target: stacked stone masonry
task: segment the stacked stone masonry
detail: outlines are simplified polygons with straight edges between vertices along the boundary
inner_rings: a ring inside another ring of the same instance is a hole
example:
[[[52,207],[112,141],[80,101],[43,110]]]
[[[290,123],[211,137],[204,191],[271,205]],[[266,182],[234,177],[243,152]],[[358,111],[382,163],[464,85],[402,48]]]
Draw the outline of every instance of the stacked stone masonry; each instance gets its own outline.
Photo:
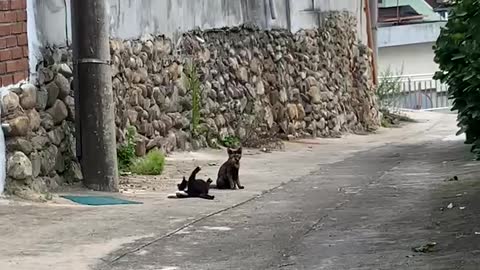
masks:
[[[71,82],[73,78],[70,57],[71,53],[66,49],[46,49],[43,54],[44,56],[43,65],[38,69],[38,80],[34,84],[27,83],[11,88],[9,92],[3,96],[2,113],[2,123],[9,124],[9,129],[6,133],[7,165],[7,191],[22,196],[27,196],[33,191],[41,194],[45,194],[56,189],[63,184],[77,182],[82,179],[80,167],[75,157],[74,120],[74,105],[73,92],[71,88]]]
[[[176,47],[170,40],[163,37],[148,37],[133,41],[112,41],[113,84],[116,96],[117,137],[121,142],[127,126],[134,125],[140,134],[140,154],[157,146],[167,152],[177,149],[188,149],[208,146],[211,139],[235,136],[244,139],[250,128],[251,118],[262,117],[255,128],[277,131],[278,136],[337,136],[343,132],[366,130],[378,126],[378,117],[371,77],[369,51],[365,46],[357,43],[355,30],[356,20],[345,13],[332,13],[325,21],[325,25],[320,29],[302,31],[294,35],[286,31],[260,31],[254,28],[244,27],[211,30],[204,32],[196,31],[185,34]],[[182,75],[186,62],[192,59],[196,62],[203,82],[201,104],[202,130],[208,130],[194,139],[189,132],[192,106],[191,92],[185,88]]]
[[[18,82],[28,78],[28,52],[27,29],[27,23],[26,0],[2,0],[0,3],[0,86],[7,86]]]
[[[133,125],[137,131],[137,155],[141,156],[153,148],[159,148],[166,152],[197,149],[211,145],[212,141],[233,135],[244,140],[250,129],[276,132],[271,136],[288,137],[318,136],[327,137],[336,136],[346,132],[371,130],[378,126],[379,119],[371,77],[369,49],[357,43],[355,30],[356,20],[347,13],[329,13],[320,29],[302,31],[295,34],[280,30],[264,31],[245,26],[234,28],[188,32],[176,43],[162,36],[144,38],[137,40],[111,40],[112,76],[116,107],[117,142],[121,144],[125,139],[126,129]],[[2,120],[10,123],[11,129],[7,137],[8,169],[7,189],[15,193],[30,189],[39,192],[51,191],[62,184],[82,180],[81,171],[75,156],[73,91],[71,87],[72,74],[71,53],[68,49],[45,49],[43,64],[38,71],[38,82],[23,85],[3,98]],[[200,132],[193,137],[191,130],[192,95],[185,86],[183,73],[186,63],[196,62],[201,80]]]

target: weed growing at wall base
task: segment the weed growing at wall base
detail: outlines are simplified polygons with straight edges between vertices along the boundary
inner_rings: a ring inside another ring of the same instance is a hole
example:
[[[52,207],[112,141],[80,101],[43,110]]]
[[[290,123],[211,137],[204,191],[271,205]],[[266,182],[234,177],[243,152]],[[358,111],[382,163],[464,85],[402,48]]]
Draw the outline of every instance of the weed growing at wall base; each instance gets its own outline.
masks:
[[[119,170],[120,171],[127,171],[132,164],[136,157],[135,152],[135,138],[136,132],[134,127],[129,127],[127,130],[126,141],[121,145],[117,148],[117,159]]]
[[[221,140],[221,144],[226,147],[231,148],[238,148],[240,145],[240,139],[234,136],[227,136],[222,139]]]
[[[117,159],[120,172],[131,172],[135,174],[142,175],[159,175],[163,172],[164,168],[165,158],[164,154],[159,150],[155,149],[147,153],[146,157],[137,158],[135,152],[135,140],[136,132],[134,127],[129,127],[127,130],[126,140],[123,144],[118,147],[117,152]]]
[[[139,158],[133,162],[131,168],[131,172],[135,174],[142,175],[159,175],[164,171],[165,155],[159,150],[155,149],[147,153],[146,157]]]
[[[377,95],[380,107],[385,110],[390,110],[396,107],[400,98],[402,94],[401,89],[401,73],[395,74],[388,68],[384,71],[383,71],[380,77],[379,83],[376,90],[376,95]]]

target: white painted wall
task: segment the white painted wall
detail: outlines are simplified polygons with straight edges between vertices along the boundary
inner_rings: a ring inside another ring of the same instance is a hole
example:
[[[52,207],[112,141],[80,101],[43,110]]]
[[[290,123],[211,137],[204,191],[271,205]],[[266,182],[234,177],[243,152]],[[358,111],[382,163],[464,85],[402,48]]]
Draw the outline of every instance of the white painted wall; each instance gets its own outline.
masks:
[[[148,33],[159,34],[161,33],[170,36],[178,32],[183,32],[197,27],[201,29],[207,29],[238,25],[243,23],[244,17],[242,10],[242,1],[220,0],[201,1],[183,0],[118,0],[110,0],[111,29],[111,35],[115,37],[124,38],[135,38],[142,34]]]
[[[305,11],[314,9],[323,12],[337,10],[346,10],[358,17],[357,29],[359,33],[359,39],[367,45],[367,26],[366,15],[364,11],[364,0],[274,0],[277,18],[272,20],[270,11],[269,0],[109,0],[110,10],[110,29],[112,37],[126,39],[137,38],[145,34],[163,34],[169,37],[174,38],[184,32],[197,28],[204,29],[237,26],[247,22],[252,22],[264,29],[278,28],[289,29],[293,32],[318,27],[318,13]],[[34,75],[36,65],[40,55],[40,48],[47,46],[65,46],[71,42],[71,19],[70,0],[27,0],[28,12],[28,28],[30,55],[30,72]]]
[[[345,10],[354,14],[357,18],[357,31],[359,35],[359,39],[366,45],[368,44],[367,25],[367,15],[365,11],[365,0],[353,0],[355,1],[347,0],[316,0],[317,6],[319,8],[326,11]],[[291,1],[297,1],[293,0]]]
[[[446,22],[431,22],[429,23],[410,24],[404,25],[392,26],[380,27],[377,32],[378,38],[378,44],[379,48],[382,47],[398,46],[403,45],[423,43],[431,42],[435,42],[440,34],[441,27],[445,26]]]
[[[263,28],[291,28],[292,33],[304,29],[310,29],[318,26],[318,17],[316,13],[305,11],[314,9],[323,12],[337,10],[346,10],[357,16],[360,39],[366,43],[367,39],[366,30],[366,15],[364,11],[364,0],[273,0],[277,15],[276,19],[270,18],[269,0],[137,0],[110,0],[111,36],[124,39],[137,38],[146,33],[155,34],[162,34],[172,37],[176,34],[191,30],[195,28],[206,29],[240,25],[246,22],[252,22]],[[30,21],[35,21],[39,42],[46,44],[65,45],[71,38],[70,0],[26,0],[31,8],[29,14]],[[288,14],[291,18],[290,26],[288,20]]]
[[[34,80],[36,77],[36,67],[40,59],[42,58],[41,49],[47,46],[56,46],[63,47],[68,45],[71,40],[70,0],[27,0],[27,29],[29,53],[29,66],[30,80]]]
[[[381,76],[383,71],[390,67],[391,71],[399,75],[433,74],[438,70],[438,66],[434,61],[434,52],[432,48],[434,44],[432,41],[428,43],[424,43],[390,47],[379,48],[378,64],[379,70],[379,75]]]

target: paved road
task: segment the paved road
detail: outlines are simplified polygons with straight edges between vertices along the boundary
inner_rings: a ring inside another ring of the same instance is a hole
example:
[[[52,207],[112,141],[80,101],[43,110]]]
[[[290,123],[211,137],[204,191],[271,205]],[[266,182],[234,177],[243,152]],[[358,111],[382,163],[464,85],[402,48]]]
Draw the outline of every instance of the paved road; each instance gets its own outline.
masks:
[[[390,145],[359,153],[348,159],[321,167],[309,176],[294,180],[254,199],[210,217],[205,218],[169,236],[160,238],[150,242],[134,242],[116,252],[95,268],[104,270],[145,269],[169,270],[192,269],[391,269],[480,269],[480,236],[474,233],[480,231],[480,185],[475,177],[478,173],[477,165],[471,162],[468,150],[461,142],[436,140],[427,143],[404,145]],[[424,254],[414,253],[411,248],[431,241],[438,243],[433,252]],[[460,182],[447,182],[443,180],[453,174],[458,175]],[[445,207],[451,202],[455,203],[453,210]],[[198,207],[202,207],[203,201],[199,200]]]

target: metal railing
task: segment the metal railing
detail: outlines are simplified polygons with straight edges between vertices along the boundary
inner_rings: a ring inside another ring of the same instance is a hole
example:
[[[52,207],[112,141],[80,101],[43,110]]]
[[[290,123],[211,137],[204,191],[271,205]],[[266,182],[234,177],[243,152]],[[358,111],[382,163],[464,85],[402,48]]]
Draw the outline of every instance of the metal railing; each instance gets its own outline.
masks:
[[[392,109],[401,109],[424,110],[446,109],[452,107],[452,102],[448,97],[448,85],[445,84],[433,79],[433,74],[417,74],[411,75],[394,76],[379,78],[379,82],[385,79],[389,79],[397,84],[395,90],[385,95],[382,102]]]

